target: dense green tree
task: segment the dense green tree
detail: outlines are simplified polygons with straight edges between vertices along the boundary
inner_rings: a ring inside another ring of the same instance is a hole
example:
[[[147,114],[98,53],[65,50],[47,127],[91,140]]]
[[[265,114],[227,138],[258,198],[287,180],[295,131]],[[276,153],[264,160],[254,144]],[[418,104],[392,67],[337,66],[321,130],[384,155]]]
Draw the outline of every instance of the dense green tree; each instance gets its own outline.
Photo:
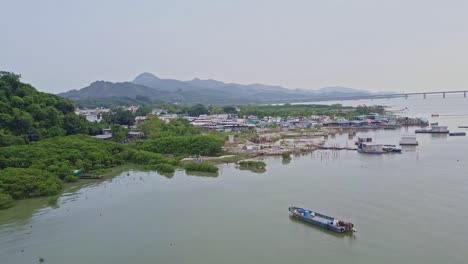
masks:
[[[120,107],[119,108],[113,109],[109,112],[104,115],[103,117],[105,121],[109,124],[116,124],[130,126],[134,124],[135,120],[135,114],[130,111],[127,110]]]
[[[199,128],[195,127],[189,123],[189,121],[185,119],[173,119],[167,123],[155,116],[151,116],[137,127],[143,131],[148,138],[155,139],[163,137],[176,136],[198,135],[203,131]]]
[[[208,108],[209,113],[212,114],[223,114],[224,112],[222,107],[220,106],[214,105],[210,105]]]
[[[69,182],[67,183],[76,182],[78,181],[78,177],[71,175],[66,175],[63,180],[65,181],[63,182]]]
[[[31,197],[55,195],[60,191],[62,187],[61,182],[58,178],[49,172],[41,169],[23,168],[7,168],[0,171],[0,180],[1,184],[0,189],[14,199],[22,199]]]
[[[132,148],[127,145],[97,139],[84,135],[75,135],[71,136],[44,139],[27,145],[8,146],[0,148],[0,192],[10,195],[14,199],[21,199],[30,197],[54,195],[61,190],[60,178],[69,182],[73,170],[80,169],[89,172],[112,167],[126,162],[130,162],[138,164],[151,165],[165,164],[176,165],[177,161],[168,158],[161,154]],[[9,199],[5,195],[2,199]]]
[[[65,120],[70,121],[68,117],[74,114],[75,104],[70,100],[61,98],[55,95],[39,92],[31,85],[20,82],[20,76],[9,72],[0,72],[0,127],[1,129],[0,146],[5,146],[15,144],[23,144],[49,137],[61,136],[67,132],[68,134],[81,133],[88,133],[80,129],[79,125],[73,123],[68,123],[69,127],[65,133],[64,126]],[[85,124],[88,121],[84,120]]]
[[[102,130],[108,128],[109,126],[106,121],[102,120],[101,122],[89,122],[88,127],[88,134],[91,135],[96,135],[101,134]]]
[[[112,125],[111,129],[112,133],[112,139],[117,142],[121,142],[127,138],[128,134],[128,129],[125,128],[120,125]]]
[[[138,129],[140,129],[147,137],[155,139],[161,137],[162,135],[162,129],[163,131],[166,124],[163,120],[162,120],[155,116],[150,116],[142,123],[138,125]]]
[[[235,106],[224,106],[223,109],[224,113],[229,114],[237,114],[238,112]]]
[[[83,116],[77,115],[74,113],[68,113],[64,118],[64,128],[67,134],[67,135],[80,134],[87,134],[88,132],[88,122]]]
[[[55,105],[56,108],[64,114],[70,113],[74,111],[75,109],[75,104],[70,100],[65,99],[63,100],[58,100],[56,104]]]
[[[136,143],[137,147],[144,150],[153,152],[157,153],[170,154],[178,156],[192,155],[196,155],[213,156],[221,153],[224,142],[225,141],[214,135],[197,135],[193,136],[177,136],[165,137],[153,140],[147,140],[140,142]]]
[[[162,135],[166,137],[171,136],[181,136],[196,135],[201,133],[202,131],[201,129],[190,124],[190,123],[187,119],[177,118],[178,119],[173,119],[171,120],[163,126]]]
[[[197,104],[188,108],[187,113],[190,116],[197,117],[201,115],[209,114],[209,112],[207,108],[203,105],[201,104]]]
[[[26,142],[24,138],[20,136],[15,136],[10,133],[10,132],[0,129],[0,147],[2,147],[12,145],[17,145],[26,144]]]
[[[146,116],[152,112],[153,108],[151,105],[147,105],[149,106],[143,106],[139,107],[137,111],[136,111],[134,115],[137,116]]]

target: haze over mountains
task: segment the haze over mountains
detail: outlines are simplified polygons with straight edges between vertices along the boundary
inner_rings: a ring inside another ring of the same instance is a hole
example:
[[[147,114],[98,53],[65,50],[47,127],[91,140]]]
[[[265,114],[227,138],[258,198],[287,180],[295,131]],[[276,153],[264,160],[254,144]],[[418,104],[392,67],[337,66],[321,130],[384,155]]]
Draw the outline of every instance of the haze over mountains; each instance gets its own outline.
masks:
[[[146,97],[154,101],[160,101],[184,104],[192,104],[196,103],[209,104],[235,104],[258,103],[289,102],[311,100],[341,98],[351,96],[370,95],[372,92],[344,87],[325,87],[318,90],[298,89],[288,89],[280,86],[259,84],[248,84],[226,83],[212,79],[204,80],[196,78],[189,81],[183,81],[171,79],[162,79],[150,73],[142,73],[136,77],[133,81],[116,83],[105,81],[97,81],[84,88],[77,90],[73,90],[57,95],[79,101],[88,99],[109,98],[128,97],[126,98]]]

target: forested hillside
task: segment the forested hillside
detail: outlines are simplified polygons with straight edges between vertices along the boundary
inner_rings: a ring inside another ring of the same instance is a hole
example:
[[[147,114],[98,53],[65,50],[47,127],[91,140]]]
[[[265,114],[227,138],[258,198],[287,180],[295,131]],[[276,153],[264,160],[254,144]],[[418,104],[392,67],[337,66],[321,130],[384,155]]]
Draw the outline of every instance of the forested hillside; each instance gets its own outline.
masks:
[[[211,79],[207,80],[195,79],[187,81],[160,78],[150,73],[142,73],[135,78],[132,82],[120,82],[97,81],[84,88],[77,90],[71,90],[58,95],[75,100],[79,105],[88,107],[105,106],[115,106],[115,103],[132,103],[139,100],[143,104],[160,102],[175,103],[182,105],[204,104],[209,105],[215,104],[220,105],[243,104],[259,104],[279,102],[293,102],[307,100],[316,101],[357,96],[370,95],[371,93],[367,91],[343,87],[326,87],[318,90],[302,89],[289,89],[276,85],[227,83]],[[139,99],[146,98],[143,102]]]
[[[0,146],[23,144],[49,137],[60,136],[82,133],[88,133],[89,125],[87,121],[82,117],[77,116],[74,112],[75,106],[73,101],[55,95],[37,91],[33,86],[20,82],[20,76],[7,72],[0,72]]]

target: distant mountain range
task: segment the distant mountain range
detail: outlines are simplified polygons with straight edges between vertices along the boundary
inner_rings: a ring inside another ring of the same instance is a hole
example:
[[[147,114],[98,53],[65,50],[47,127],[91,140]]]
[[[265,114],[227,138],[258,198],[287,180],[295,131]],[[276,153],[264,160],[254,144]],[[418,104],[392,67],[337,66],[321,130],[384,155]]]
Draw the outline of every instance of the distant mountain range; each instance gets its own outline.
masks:
[[[77,90],[72,90],[58,95],[63,97],[72,99],[76,101],[104,98],[115,98],[124,97],[129,98],[146,97],[153,101],[160,101],[184,104],[192,104],[196,103],[207,104],[237,104],[260,103],[291,102],[309,100],[331,100],[329,99],[366,95],[371,95],[372,92],[344,87],[325,87],[318,90],[296,89],[289,89],[279,86],[259,84],[250,84],[246,85],[233,83],[226,83],[212,79],[202,80],[197,78],[189,81],[183,81],[171,79],[162,79],[150,73],[142,73],[135,78],[132,82],[123,82],[117,83],[105,81],[97,81],[84,88]]]

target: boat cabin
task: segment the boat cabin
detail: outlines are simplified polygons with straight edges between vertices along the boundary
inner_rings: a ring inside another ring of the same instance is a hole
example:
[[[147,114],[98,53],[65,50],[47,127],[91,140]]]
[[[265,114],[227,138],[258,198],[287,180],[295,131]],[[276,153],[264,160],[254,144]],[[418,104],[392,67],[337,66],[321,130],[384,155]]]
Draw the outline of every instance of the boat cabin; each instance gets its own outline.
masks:
[[[372,142],[372,138],[368,137],[369,138],[364,138],[358,137],[358,142],[357,140],[358,143],[369,142],[367,143]]]
[[[443,126],[435,125],[436,126],[432,126],[431,129],[432,132],[441,133],[448,133],[448,129],[447,126]]]
[[[368,137],[369,138],[364,138],[358,137],[357,141],[354,143],[359,147],[357,148],[362,148],[362,144],[365,143],[370,143],[372,142],[372,138]]]
[[[360,151],[364,153],[370,153],[377,154],[384,153],[384,145],[370,142],[363,142],[365,143],[361,143]]]

